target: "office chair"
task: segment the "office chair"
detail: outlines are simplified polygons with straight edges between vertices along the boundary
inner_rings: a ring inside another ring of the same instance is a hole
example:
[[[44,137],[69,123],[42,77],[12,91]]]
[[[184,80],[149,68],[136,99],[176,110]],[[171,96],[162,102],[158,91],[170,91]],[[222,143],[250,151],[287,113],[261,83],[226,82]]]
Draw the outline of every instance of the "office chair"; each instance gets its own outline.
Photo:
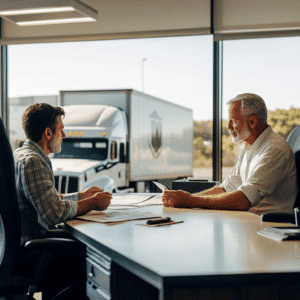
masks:
[[[296,127],[295,127],[289,135],[287,139],[287,141],[290,145],[294,153],[297,173],[298,194],[295,201],[294,206],[294,208],[299,207],[300,207],[300,125]],[[261,220],[263,221],[274,222],[291,223],[295,224],[296,222],[295,217],[295,213],[281,213],[277,212],[279,213],[266,213],[261,215]]]
[[[17,256],[18,250],[20,248],[20,240],[21,228],[20,215],[16,190],[13,157],[11,148],[1,119],[0,120],[0,300],[16,299],[20,300],[33,299],[33,295],[36,291],[40,277],[44,268],[54,252],[62,248],[67,249],[77,247],[82,247],[82,244],[74,240],[59,238],[47,238],[28,241],[25,245],[25,251],[32,251],[32,249],[39,249],[42,253],[41,258],[38,262],[33,278],[20,276],[13,274],[13,270]],[[45,293],[43,293],[43,287],[41,287],[42,296],[46,295],[53,291],[53,287],[45,287]]]

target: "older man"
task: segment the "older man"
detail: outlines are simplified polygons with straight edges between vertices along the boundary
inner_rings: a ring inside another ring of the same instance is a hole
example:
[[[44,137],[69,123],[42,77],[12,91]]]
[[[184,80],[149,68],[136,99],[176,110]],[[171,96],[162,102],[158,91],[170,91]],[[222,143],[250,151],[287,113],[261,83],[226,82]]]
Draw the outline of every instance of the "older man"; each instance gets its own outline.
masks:
[[[211,189],[193,195],[183,191],[165,191],[163,197],[163,206],[170,207],[203,208],[221,210],[232,210],[249,211],[258,214],[268,211],[283,212],[292,212],[297,193],[296,169],[294,155],[288,143],[282,138],[273,132],[271,128],[267,123],[267,108],[262,98],[257,95],[248,93],[239,95],[228,102],[229,106],[229,121],[228,128],[231,134],[234,143],[245,142],[244,147],[240,154],[237,162],[230,175],[220,186],[216,186]]]

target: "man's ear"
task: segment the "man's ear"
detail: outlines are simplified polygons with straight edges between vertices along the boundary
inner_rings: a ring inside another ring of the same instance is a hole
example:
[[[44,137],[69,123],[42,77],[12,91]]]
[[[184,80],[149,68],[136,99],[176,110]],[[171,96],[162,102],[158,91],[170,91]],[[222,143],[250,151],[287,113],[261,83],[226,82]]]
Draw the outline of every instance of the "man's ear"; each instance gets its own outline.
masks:
[[[43,134],[46,139],[49,140],[51,139],[53,134],[52,130],[48,127],[44,130]]]
[[[257,126],[258,122],[258,119],[256,115],[251,115],[248,119],[248,124],[251,129],[253,129]]]

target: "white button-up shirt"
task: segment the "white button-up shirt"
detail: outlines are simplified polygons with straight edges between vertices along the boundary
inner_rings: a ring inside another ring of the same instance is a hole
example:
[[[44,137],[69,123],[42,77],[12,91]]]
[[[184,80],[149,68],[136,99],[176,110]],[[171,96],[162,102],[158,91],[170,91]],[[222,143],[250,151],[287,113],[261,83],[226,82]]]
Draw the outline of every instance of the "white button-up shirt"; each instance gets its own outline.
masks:
[[[253,206],[249,211],[259,214],[268,211],[293,212],[293,206],[298,192],[295,161],[294,155],[290,146],[284,139],[273,132],[269,125],[251,146],[245,146],[239,156],[238,161],[234,167],[229,177],[220,185],[227,193],[235,190],[239,190],[244,193]]]

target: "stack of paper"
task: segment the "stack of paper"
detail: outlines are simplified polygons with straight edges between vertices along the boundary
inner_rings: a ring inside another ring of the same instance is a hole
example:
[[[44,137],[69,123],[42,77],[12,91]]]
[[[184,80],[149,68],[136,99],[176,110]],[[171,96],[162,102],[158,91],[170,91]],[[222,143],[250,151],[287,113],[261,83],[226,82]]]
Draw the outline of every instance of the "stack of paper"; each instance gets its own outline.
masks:
[[[295,226],[291,227],[268,227],[258,232],[258,234],[275,240],[277,241],[296,240],[300,240],[300,227],[296,227]]]

